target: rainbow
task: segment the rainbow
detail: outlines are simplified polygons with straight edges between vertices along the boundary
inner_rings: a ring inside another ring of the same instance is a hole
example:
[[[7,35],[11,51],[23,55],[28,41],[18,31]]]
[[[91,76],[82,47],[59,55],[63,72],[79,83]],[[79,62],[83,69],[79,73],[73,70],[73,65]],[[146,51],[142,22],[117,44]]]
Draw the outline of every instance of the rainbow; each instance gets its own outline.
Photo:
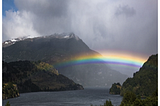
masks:
[[[77,65],[90,64],[112,64],[125,66],[129,66],[136,67],[140,68],[146,60],[142,58],[137,58],[132,56],[124,55],[110,55],[106,54],[108,55],[85,55],[77,56],[71,59],[55,64],[54,67],[58,69],[61,68],[63,68]]]

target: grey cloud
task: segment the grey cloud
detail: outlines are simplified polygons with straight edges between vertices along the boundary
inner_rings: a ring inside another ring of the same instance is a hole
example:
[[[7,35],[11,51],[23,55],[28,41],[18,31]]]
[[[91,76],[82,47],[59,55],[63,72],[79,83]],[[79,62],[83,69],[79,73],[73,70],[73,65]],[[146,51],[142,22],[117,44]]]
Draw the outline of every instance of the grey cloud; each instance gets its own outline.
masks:
[[[145,54],[150,55],[153,53],[157,52],[157,41],[154,39],[157,39],[157,13],[157,1],[144,0],[140,1],[122,0],[109,1],[103,0],[100,1],[96,0],[89,1],[85,0],[15,0],[15,3],[19,10],[20,14],[27,13],[23,16],[17,14],[11,18],[13,18],[14,22],[10,21],[6,18],[3,22],[3,32],[9,39],[10,33],[5,33],[10,31],[10,32],[15,31],[14,35],[20,36],[24,34],[19,31],[20,27],[22,32],[26,31],[25,34],[31,35],[33,34],[46,35],[55,34],[53,33],[73,32],[81,38],[91,49],[98,50],[116,50],[136,52],[140,54]],[[133,17],[131,18],[125,18],[120,16]],[[12,31],[10,29],[10,25],[13,25]],[[148,7],[152,7],[149,10]],[[16,26],[19,22],[18,27]],[[30,29],[27,27],[30,26]]]
[[[3,19],[2,26],[2,31],[3,41],[13,37],[17,37],[29,35],[48,35],[56,33],[73,32],[81,38],[90,48],[99,52],[102,50],[108,52],[111,50],[119,52],[119,51],[128,52],[133,55],[140,54],[146,58],[154,53],[158,53],[158,15],[157,10],[158,12],[157,0],[143,0],[139,1],[131,0],[99,0],[91,0],[93,1],[85,0],[15,0],[15,3],[19,11],[17,12],[8,11],[8,15]],[[133,18],[127,18],[131,16]]]
[[[70,31],[70,19],[68,13],[68,6],[70,2],[70,0],[15,0],[15,3],[18,8],[21,12],[26,11],[27,11],[34,15],[34,17],[32,17],[33,29],[40,33],[42,35],[49,35],[55,33],[67,32]]]
[[[69,1],[67,0],[38,0],[40,1],[32,0],[15,0],[15,3],[19,10],[23,10],[33,12],[33,14],[35,14],[40,17],[47,17],[45,18],[50,17],[50,18],[53,17],[51,18],[56,17],[61,17],[67,15],[68,5]]]
[[[115,15],[117,16],[124,15],[128,17],[134,16],[136,13],[135,9],[133,7],[129,7],[128,5],[121,6],[121,4],[116,10]]]
[[[107,29],[104,23],[100,21],[96,22],[95,21],[93,28],[93,30],[96,36],[100,36],[104,38],[108,35]]]

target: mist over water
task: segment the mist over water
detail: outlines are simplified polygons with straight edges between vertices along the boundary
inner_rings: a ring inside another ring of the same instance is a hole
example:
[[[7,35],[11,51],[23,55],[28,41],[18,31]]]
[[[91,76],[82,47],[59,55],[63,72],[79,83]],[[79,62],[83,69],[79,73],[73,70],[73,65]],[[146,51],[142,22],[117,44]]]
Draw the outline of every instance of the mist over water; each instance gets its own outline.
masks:
[[[86,88],[83,90],[68,91],[52,92],[42,92],[24,93],[19,95],[21,96],[16,98],[5,100],[2,101],[3,105],[3,106],[9,101],[11,106],[90,106],[91,104],[96,105],[102,105],[104,104],[106,100],[111,100],[112,104],[115,106],[116,106],[120,105],[122,98],[121,96],[117,95],[110,95],[109,93],[109,89],[107,88]]]
[[[129,77],[133,77],[133,73],[137,72],[137,70],[138,72],[140,68],[136,67],[127,66],[117,65],[110,65],[112,64],[109,65],[111,69],[115,70],[123,74],[128,76]]]

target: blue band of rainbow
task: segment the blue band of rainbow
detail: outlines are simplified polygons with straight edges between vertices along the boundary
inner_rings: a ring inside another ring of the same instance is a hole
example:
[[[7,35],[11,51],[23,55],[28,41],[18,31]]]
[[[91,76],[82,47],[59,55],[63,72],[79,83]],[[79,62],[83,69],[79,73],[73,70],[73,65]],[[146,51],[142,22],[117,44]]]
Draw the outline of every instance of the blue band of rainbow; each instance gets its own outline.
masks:
[[[112,57],[98,56],[92,55],[94,56],[82,56],[66,61],[58,63],[53,66],[56,68],[63,68],[76,65],[91,64],[111,64],[124,65],[128,66],[137,67],[139,68],[143,65],[144,61],[145,60],[140,60],[132,58],[131,60],[131,58],[127,58],[117,57],[116,56]]]

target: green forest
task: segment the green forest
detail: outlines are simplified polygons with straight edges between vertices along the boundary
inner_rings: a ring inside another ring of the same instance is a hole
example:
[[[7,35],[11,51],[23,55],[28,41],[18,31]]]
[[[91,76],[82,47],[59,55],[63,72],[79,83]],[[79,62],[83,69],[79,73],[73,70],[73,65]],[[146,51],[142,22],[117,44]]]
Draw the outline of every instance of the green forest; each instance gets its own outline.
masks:
[[[18,97],[19,96],[19,92],[16,84],[11,83],[13,82],[9,82],[7,83],[2,83],[2,99],[10,99],[8,98]]]
[[[136,96],[136,94],[130,91],[127,91],[124,95],[121,103],[120,106],[158,106],[158,90],[156,90],[156,91],[151,94],[153,95],[146,97],[148,98],[143,99],[139,96]],[[105,105],[99,105],[102,106],[113,106],[112,102],[109,100],[105,100],[107,101],[103,104]],[[93,106],[92,104],[91,106]]]
[[[74,90],[79,90],[84,88],[80,85],[73,82],[75,81],[73,81],[61,74],[59,74],[57,70],[51,65],[50,65],[47,63],[39,61],[38,62],[24,61],[20,61],[12,62],[8,63],[3,61],[2,64],[2,76],[3,86],[2,84],[3,99],[14,98],[12,97],[17,97],[17,92],[18,93],[36,92],[41,91],[55,91]],[[14,96],[15,94],[16,96]]]
[[[113,84],[112,85],[112,86],[109,91],[110,94],[120,94],[121,86],[121,84],[119,83],[115,83]]]
[[[122,85],[121,91],[120,94],[121,95],[123,96],[127,91],[131,91],[135,93],[135,94],[140,96],[143,97],[151,96],[154,91],[156,91],[157,88],[158,90],[158,54],[150,56],[148,60],[143,65],[139,70],[139,71],[133,74],[133,78],[130,78],[126,79],[126,80]]]
[[[157,54],[149,57],[149,58],[143,65],[139,70],[139,71],[133,74],[133,78],[127,78],[121,86],[120,83],[114,83],[110,89],[109,93],[112,94],[119,94],[124,97],[123,98],[123,99],[120,106],[158,106],[158,54]],[[109,104],[108,104],[107,106],[113,106]],[[106,106],[105,104],[104,106]]]
[[[19,96],[19,91],[21,94],[21,92],[44,91],[50,90],[51,87],[47,87],[43,88],[38,84],[39,80],[44,80],[42,83],[47,84],[45,81],[47,79],[44,79],[45,76],[48,80],[48,78],[52,78],[52,82],[55,87],[57,82],[58,83],[63,85],[59,88],[53,89],[56,90],[77,89],[78,85],[80,88],[81,86],[76,84],[72,81],[68,79],[64,76],[58,73],[58,71],[52,66],[47,63],[42,62],[40,61],[36,62],[24,61],[19,61],[17,62],[13,62],[9,63],[3,62],[3,78],[2,93],[3,99],[6,99]],[[149,57],[149,58],[143,65],[139,70],[138,72],[134,73],[132,78],[127,78],[122,85],[120,83],[116,83],[112,84],[112,86],[109,91],[110,94],[119,94],[124,97],[123,98],[121,103],[120,106],[158,106],[158,54]],[[113,106],[111,101],[107,99],[104,105],[99,105],[102,106]],[[10,105],[8,101],[6,105]],[[53,81],[57,80],[54,83]],[[40,77],[35,77],[38,76]]]
[[[134,73],[132,78],[127,78],[122,85],[121,87],[120,83],[116,83],[112,84],[112,88],[111,86],[109,93],[110,91],[110,94],[120,94],[122,96],[128,91],[130,91],[134,93],[138,96],[145,97],[151,96],[153,92],[157,89],[158,89],[158,54],[154,55],[153,55],[149,57],[149,58],[143,65],[139,70],[138,72]]]

